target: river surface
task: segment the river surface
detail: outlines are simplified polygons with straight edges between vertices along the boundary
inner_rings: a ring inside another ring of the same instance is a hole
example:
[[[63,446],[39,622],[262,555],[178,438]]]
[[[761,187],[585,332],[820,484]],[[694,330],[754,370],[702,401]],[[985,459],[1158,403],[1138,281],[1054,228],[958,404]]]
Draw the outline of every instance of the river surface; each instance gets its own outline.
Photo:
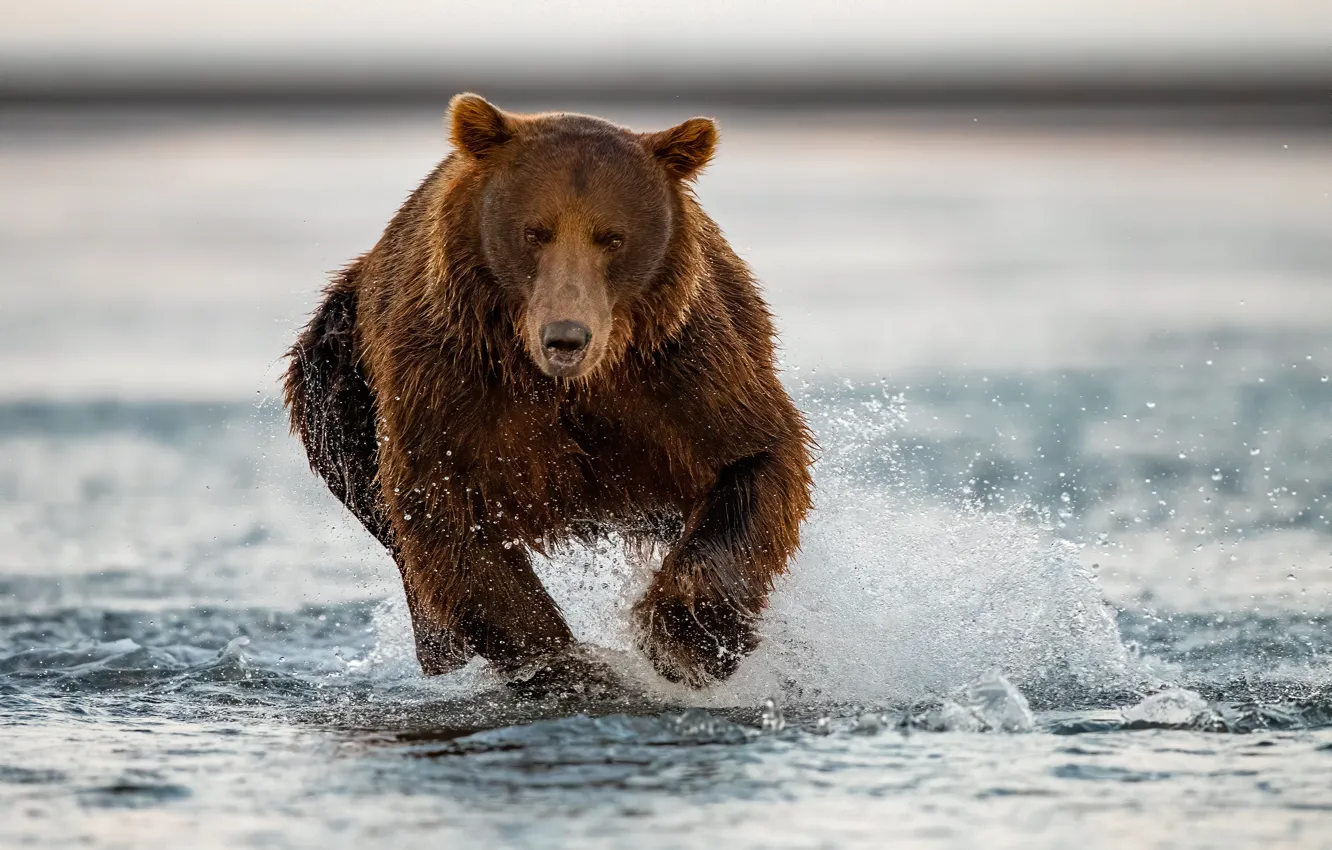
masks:
[[[694,694],[660,681],[632,648],[627,612],[651,567],[628,560],[614,541],[555,553],[537,566],[577,634],[632,685],[621,695],[523,699],[480,664],[431,680],[416,668],[396,569],[307,469],[274,397],[281,353],[330,270],[370,246],[390,212],[443,151],[438,115],[377,112],[291,116],[11,113],[0,120],[0,592],[0,846],[187,847],[1147,847],[1332,847],[1332,151],[1328,135],[1134,132],[988,122],[983,116],[805,119],[723,114],[724,145],[698,193],[763,280],[783,331],[785,379],[820,437],[817,502],[799,556],[771,601],[761,647],[725,685]],[[686,116],[631,114],[614,117],[651,128]]]

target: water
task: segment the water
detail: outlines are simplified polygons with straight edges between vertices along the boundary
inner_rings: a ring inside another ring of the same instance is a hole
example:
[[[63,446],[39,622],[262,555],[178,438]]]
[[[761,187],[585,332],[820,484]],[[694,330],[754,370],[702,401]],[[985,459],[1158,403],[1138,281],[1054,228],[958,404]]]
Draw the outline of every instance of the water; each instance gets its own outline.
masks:
[[[0,248],[13,261],[0,317],[0,542],[0,846],[784,847],[975,846],[1332,846],[1332,398],[1328,244],[1310,196],[1327,155],[1290,165],[1253,138],[1211,148],[1210,167],[1177,154],[1169,137],[1101,148],[1095,138],[988,137],[984,145],[944,132],[873,139],[841,161],[823,170],[789,163],[785,131],[742,125],[728,140],[734,159],[701,192],[766,279],[788,334],[787,379],[823,444],[816,505],[800,555],[766,613],[764,646],[722,687],[696,694],[659,681],[631,648],[626,611],[648,574],[612,542],[557,553],[537,566],[577,634],[635,685],[623,694],[536,702],[518,697],[478,662],[450,676],[424,680],[415,668],[395,567],[309,473],[271,395],[274,358],[319,283],[310,274],[355,253],[415,173],[433,123],[383,120],[373,132],[339,123],[189,125],[87,140],[80,128],[10,130],[0,167],[22,201],[0,212]],[[305,147],[349,168],[336,192],[303,167]],[[809,241],[797,246],[771,228],[798,209]],[[881,153],[919,144],[925,163],[893,170]],[[106,262],[130,257],[134,280],[106,287]],[[1101,184],[1095,169],[1128,159],[1140,169]],[[757,177],[776,167],[795,171],[783,192]],[[79,251],[53,251],[58,230],[82,233]],[[881,284],[935,276],[935,289]],[[92,213],[61,218],[75,197]],[[332,235],[312,256],[310,231]]]

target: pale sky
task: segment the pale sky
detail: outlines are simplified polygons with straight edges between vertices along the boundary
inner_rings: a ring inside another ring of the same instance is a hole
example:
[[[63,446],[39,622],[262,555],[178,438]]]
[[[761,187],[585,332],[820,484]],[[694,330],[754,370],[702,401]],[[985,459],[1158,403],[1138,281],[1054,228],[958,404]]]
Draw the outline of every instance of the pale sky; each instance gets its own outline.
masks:
[[[76,64],[120,68],[173,66],[304,66],[338,62],[383,67],[488,69],[549,64],[586,67],[632,65],[724,68],[756,61],[887,67],[991,65],[997,62],[1119,67],[1137,61],[1159,66],[1332,64],[1332,0],[891,0],[877,3],[828,0],[703,0],[592,2],[581,0],[355,0],[231,0],[204,4],[162,0],[43,0],[0,0],[0,70]]]

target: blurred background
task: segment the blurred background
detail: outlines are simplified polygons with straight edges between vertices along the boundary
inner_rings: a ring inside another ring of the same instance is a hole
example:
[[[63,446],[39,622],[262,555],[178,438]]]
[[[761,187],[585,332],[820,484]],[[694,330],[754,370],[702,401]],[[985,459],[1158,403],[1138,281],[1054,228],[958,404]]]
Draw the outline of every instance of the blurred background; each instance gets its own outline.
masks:
[[[345,523],[293,452],[273,403],[283,353],[332,270],[372,245],[389,214],[446,151],[442,112],[451,94],[472,89],[513,110],[585,110],[645,130],[701,113],[719,118],[724,143],[698,194],[764,283],[782,331],[787,379],[800,392],[876,382],[907,399],[900,471],[926,492],[991,508],[1041,511],[1105,570],[1107,591],[1119,601],[1165,598],[1177,607],[1279,600],[1329,587],[1332,430],[1332,147],[1332,5],[1317,0],[1098,2],[672,2],[347,3],[239,0],[207,6],[138,0],[114,4],[63,1],[0,6],[0,430],[17,462],[6,479],[11,571],[85,570],[132,521],[115,513],[154,498],[176,511],[200,463],[216,461],[246,487],[289,470],[272,488]],[[195,451],[164,484],[137,464],[111,469],[96,449],[114,436],[123,452]],[[55,518],[98,500],[115,506],[95,531]],[[238,520],[190,489],[199,511],[236,526],[264,522],[254,504]],[[224,451],[189,429],[219,426],[243,431]],[[1312,584],[1288,582],[1298,566]],[[185,571],[190,557],[162,555]]]
[[[1325,101],[1332,11],[1316,0],[1215,0],[1135,0],[1070,4],[1039,0],[961,0],[821,3],[682,0],[672,3],[529,1],[431,3],[397,0],[374,3],[238,0],[201,9],[155,0],[130,0],[119,4],[61,1],[42,4],[8,4],[0,44],[5,94],[19,99],[283,102],[427,102],[458,88],[482,88],[495,97],[589,98],[782,107],[810,102],[865,106],[1043,102],[1065,106],[1175,102],[1183,105],[1312,107]]]

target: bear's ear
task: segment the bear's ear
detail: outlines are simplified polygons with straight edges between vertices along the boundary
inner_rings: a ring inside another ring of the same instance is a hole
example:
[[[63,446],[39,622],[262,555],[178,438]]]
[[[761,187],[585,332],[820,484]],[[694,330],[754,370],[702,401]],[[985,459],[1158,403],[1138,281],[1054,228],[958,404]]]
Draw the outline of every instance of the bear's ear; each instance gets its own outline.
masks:
[[[478,95],[465,92],[456,96],[450,101],[449,118],[451,140],[456,149],[463,151],[480,160],[515,136],[513,122],[509,116]]]
[[[717,144],[718,133],[714,120],[697,116],[665,131],[641,135],[642,143],[672,177],[683,180],[690,179],[709,163]]]

